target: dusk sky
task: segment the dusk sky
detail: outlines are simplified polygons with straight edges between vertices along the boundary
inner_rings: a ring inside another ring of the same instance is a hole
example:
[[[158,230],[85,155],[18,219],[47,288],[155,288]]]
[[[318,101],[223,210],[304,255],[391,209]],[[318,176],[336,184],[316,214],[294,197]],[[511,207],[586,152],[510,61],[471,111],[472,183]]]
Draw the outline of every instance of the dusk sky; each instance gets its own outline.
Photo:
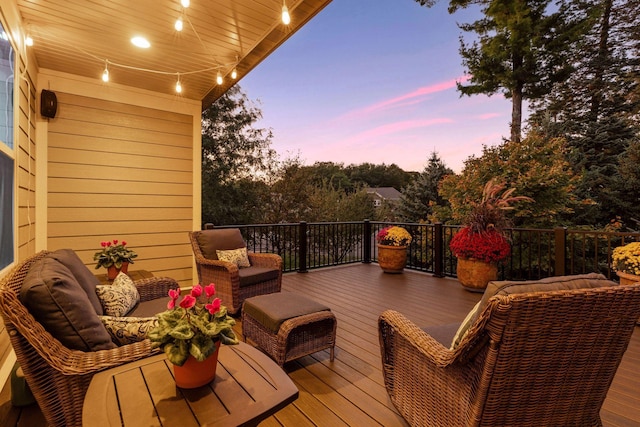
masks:
[[[480,155],[483,145],[498,145],[509,132],[511,105],[500,93],[489,97],[482,95],[461,98],[454,82],[466,79],[458,50],[461,32],[455,23],[474,21],[480,12],[461,11],[449,16],[446,1],[442,1],[432,8],[423,7],[413,0],[334,0],[325,9],[240,82],[241,87],[251,100],[257,100],[264,117],[254,127],[271,128],[274,134],[272,146],[283,159],[298,155],[303,162],[310,165],[317,161],[330,161],[347,165],[367,162],[375,164],[395,164],[407,171],[423,171],[431,152],[436,151],[447,166],[458,172],[462,169],[464,160],[473,154]]]

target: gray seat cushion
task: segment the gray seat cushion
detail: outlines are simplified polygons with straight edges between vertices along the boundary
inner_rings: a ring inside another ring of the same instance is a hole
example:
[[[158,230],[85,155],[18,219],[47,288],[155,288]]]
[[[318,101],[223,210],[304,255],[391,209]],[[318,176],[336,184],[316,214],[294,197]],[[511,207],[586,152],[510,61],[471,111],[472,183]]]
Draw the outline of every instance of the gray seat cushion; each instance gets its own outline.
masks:
[[[330,308],[322,304],[303,296],[291,293],[273,293],[249,298],[244,301],[243,308],[244,314],[250,316],[265,327],[274,333],[277,333],[282,323],[287,320],[304,315],[315,313],[321,311],[330,310]]]
[[[452,324],[437,325],[429,326],[421,329],[445,347],[449,347],[460,325],[459,323],[450,323]]]
[[[158,298],[151,300],[139,302],[128,314],[127,312],[127,317],[152,317],[157,315],[157,314],[167,310],[167,304],[169,301],[169,297],[165,298]]]
[[[33,264],[26,276],[19,295],[20,300],[39,323],[65,346],[70,349],[85,351],[95,351],[109,349],[116,347],[97,314],[86,292],[80,285],[70,270],[54,258],[44,257]]]
[[[259,267],[251,266],[251,267],[239,269],[239,275],[240,287],[250,286],[267,281],[277,279],[279,275],[279,270],[275,268]]]

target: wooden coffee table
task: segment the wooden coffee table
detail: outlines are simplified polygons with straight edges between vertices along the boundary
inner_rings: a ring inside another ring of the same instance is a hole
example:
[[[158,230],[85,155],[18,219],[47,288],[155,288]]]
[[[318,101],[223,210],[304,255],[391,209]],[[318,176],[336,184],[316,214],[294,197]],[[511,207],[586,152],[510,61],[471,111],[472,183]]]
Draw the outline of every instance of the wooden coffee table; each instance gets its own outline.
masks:
[[[298,389],[287,375],[275,362],[258,350],[244,343],[233,346],[221,346],[215,380],[207,386],[189,390],[176,387],[172,374],[172,366],[164,354],[155,356],[127,364],[96,374],[91,381],[83,406],[83,426],[90,426],[198,426],[254,426],[296,399],[298,395]]]

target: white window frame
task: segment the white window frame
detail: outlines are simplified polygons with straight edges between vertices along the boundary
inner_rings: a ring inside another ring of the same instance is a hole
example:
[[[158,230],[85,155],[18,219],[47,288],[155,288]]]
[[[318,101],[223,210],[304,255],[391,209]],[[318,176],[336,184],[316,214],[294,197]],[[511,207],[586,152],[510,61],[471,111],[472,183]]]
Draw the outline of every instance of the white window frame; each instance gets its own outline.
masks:
[[[18,250],[18,213],[17,205],[18,177],[17,173],[18,167],[17,162],[18,142],[16,139],[16,109],[19,98],[18,90],[16,90],[17,74],[15,67],[17,55],[15,47],[9,39],[8,42],[12,45],[13,77],[13,97],[12,102],[13,106],[12,141],[12,148],[7,144],[0,134],[0,151],[13,161],[13,185],[11,197],[12,213],[12,229],[13,249],[12,260],[5,266],[0,265],[0,275],[2,275],[14,266],[17,260]],[[5,23],[0,20],[2,31],[8,31]]]

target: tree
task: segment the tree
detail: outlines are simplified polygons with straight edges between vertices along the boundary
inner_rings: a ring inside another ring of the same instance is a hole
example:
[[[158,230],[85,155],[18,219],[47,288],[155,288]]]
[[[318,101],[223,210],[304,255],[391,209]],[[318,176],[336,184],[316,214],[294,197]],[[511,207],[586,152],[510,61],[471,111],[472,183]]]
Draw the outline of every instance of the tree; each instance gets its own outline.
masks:
[[[432,152],[427,165],[424,170],[415,180],[402,190],[402,194],[399,208],[401,218],[407,222],[413,222],[426,221],[432,213],[432,205],[446,206],[447,202],[439,195],[438,190],[441,181],[448,175],[453,174],[453,171],[445,165],[436,152]]]
[[[575,177],[565,157],[566,143],[560,138],[548,138],[535,132],[531,132],[521,142],[507,141],[496,147],[484,147],[481,157],[473,156],[466,160],[464,168],[460,175],[449,175],[443,179],[439,194],[450,202],[451,208],[452,222],[460,224],[466,216],[474,202],[481,200],[483,188],[487,182],[494,178],[506,183],[507,187],[515,187],[517,195],[527,196],[533,199],[533,203],[516,203],[512,216],[515,227],[537,227],[542,228],[556,226],[560,223],[569,224],[571,220],[570,216],[578,202],[573,195]],[[437,215],[444,216],[440,205],[435,211]]]
[[[203,221],[218,224],[238,224],[255,222],[256,218],[252,216],[260,196],[260,191],[264,191],[265,186],[259,182],[270,174],[277,163],[275,151],[270,148],[272,134],[270,130],[254,128],[255,122],[263,116],[261,112],[237,86],[233,87],[202,113],[202,207]]]
[[[388,165],[384,164],[380,165],[376,165],[369,163],[364,163],[356,165],[351,165],[346,168],[346,172],[353,184],[358,185],[363,185],[367,187],[392,187],[399,190],[406,186],[412,180],[412,174],[403,170],[395,164]]]
[[[619,165],[627,150],[637,139],[640,128],[638,112],[640,108],[639,40],[640,16],[640,0],[590,0],[575,3],[571,13],[583,19],[589,19],[592,24],[583,38],[565,47],[574,65],[574,71],[565,82],[557,82],[550,93],[534,103],[530,124],[548,133],[566,139],[569,147],[569,158],[575,172],[582,176],[576,191],[578,197],[592,202],[583,204],[575,213],[576,220],[583,224],[603,226],[622,213],[637,215],[634,207],[638,205],[636,196],[626,190],[625,182],[620,179]]]
[[[564,45],[578,36],[584,25],[583,21],[573,22],[565,20],[565,10],[562,4],[556,13],[549,13],[550,0],[449,0],[449,12],[454,13],[471,5],[481,5],[484,17],[472,23],[458,24],[463,31],[476,33],[479,39],[467,45],[461,36],[460,43],[460,53],[470,78],[470,84],[457,83],[458,89],[462,95],[487,94],[492,95],[501,91],[505,97],[512,99],[512,114],[510,140],[517,142],[521,140],[522,104],[524,99],[536,99],[549,92],[553,83],[566,79],[569,74],[570,68],[564,54]]]

